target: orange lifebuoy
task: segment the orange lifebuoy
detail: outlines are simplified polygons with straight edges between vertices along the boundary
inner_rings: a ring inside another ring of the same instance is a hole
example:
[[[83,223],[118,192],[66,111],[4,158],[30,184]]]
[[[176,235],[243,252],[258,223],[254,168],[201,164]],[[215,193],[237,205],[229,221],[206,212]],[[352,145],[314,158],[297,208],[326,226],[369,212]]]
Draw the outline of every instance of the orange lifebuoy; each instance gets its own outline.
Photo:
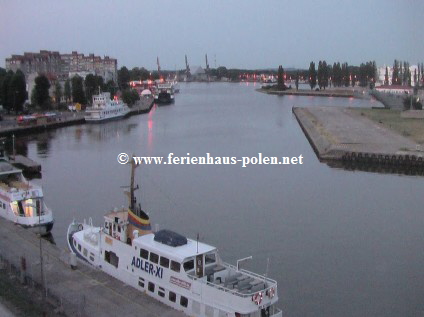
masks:
[[[263,292],[259,292],[255,294],[252,297],[252,301],[255,302],[256,305],[260,305],[262,301],[263,296],[262,293]]]

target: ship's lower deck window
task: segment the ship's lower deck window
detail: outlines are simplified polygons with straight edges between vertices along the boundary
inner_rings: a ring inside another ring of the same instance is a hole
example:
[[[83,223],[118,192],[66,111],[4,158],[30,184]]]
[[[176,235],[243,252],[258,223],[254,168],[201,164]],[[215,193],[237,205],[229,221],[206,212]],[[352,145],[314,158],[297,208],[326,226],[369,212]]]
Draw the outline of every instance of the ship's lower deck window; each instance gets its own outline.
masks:
[[[78,244],[78,251],[82,252],[81,251],[81,246],[82,245]]]
[[[158,295],[161,297],[165,297],[165,292],[164,288],[160,287],[159,286]]]
[[[87,257],[88,252],[87,249],[85,249],[84,247],[83,252],[84,257]]]
[[[119,264],[119,258],[114,252],[110,251],[105,251],[105,261],[109,263],[117,268]]]
[[[150,292],[154,292],[155,288],[155,284],[151,282],[149,282],[148,285],[148,289]]]
[[[138,285],[143,288],[144,288],[145,284],[145,282],[144,278],[139,277]]]
[[[175,303],[176,301],[176,293],[175,293],[171,291],[169,291],[169,299],[170,301]]]
[[[188,299],[186,297],[182,296],[180,298],[180,305],[184,307],[187,307],[188,305]]]

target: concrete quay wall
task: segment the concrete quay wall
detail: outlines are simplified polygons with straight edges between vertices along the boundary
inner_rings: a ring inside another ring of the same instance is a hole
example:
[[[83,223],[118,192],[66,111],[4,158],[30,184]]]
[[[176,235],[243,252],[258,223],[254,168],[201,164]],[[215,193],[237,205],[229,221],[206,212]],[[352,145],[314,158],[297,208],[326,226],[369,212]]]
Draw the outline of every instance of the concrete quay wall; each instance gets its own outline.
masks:
[[[330,107],[293,107],[293,112],[302,129],[314,150],[320,160],[337,160],[360,163],[390,165],[419,168],[424,168],[424,153],[416,143],[409,139],[372,121],[371,120],[352,111],[348,108]]]
[[[66,316],[123,316],[138,316],[143,317],[152,316],[181,317],[185,315],[157,301],[143,293],[90,266],[78,262],[77,269],[73,270],[68,263],[69,253],[52,244],[44,239],[41,239],[45,288],[42,292],[47,294],[46,299],[54,309],[56,313],[59,312]],[[40,265],[40,239],[33,233],[0,217],[0,263],[2,267],[8,266],[19,277],[15,282],[18,287],[27,288],[29,285],[21,285],[21,281],[27,284],[36,284],[40,288],[42,284]]]
[[[258,89],[258,91],[268,94],[274,95],[278,95],[283,96],[283,95],[306,96],[329,97],[336,97],[347,98],[360,97],[359,93],[349,90],[322,90],[318,91],[312,90],[300,90],[290,89],[282,91],[262,89]]]

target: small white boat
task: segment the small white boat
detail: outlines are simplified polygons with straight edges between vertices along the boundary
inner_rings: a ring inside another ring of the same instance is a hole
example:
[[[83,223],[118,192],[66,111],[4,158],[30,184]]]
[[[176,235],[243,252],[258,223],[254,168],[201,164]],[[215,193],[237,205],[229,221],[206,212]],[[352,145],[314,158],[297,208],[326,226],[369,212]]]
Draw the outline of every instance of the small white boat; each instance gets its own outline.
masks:
[[[86,112],[85,119],[88,122],[99,122],[116,119],[122,118],[128,114],[130,110],[128,106],[121,100],[116,99],[111,101],[109,92],[103,92],[93,96],[93,102],[92,107],[87,108],[85,112]]]
[[[23,175],[21,170],[16,168],[8,162],[4,155],[4,151],[0,149],[0,216],[42,235],[48,234],[51,230],[54,223],[52,211],[44,204],[43,191],[41,187],[27,180]]]
[[[183,236],[168,230],[152,232],[149,216],[135,204],[134,189],[134,163],[131,172],[130,206],[121,210],[115,210],[105,215],[103,227],[94,227],[91,220],[87,223],[71,222],[67,235],[69,248],[76,256],[140,291],[190,316],[242,317],[260,317],[264,316],[281,317],[283,312],[275,306],[278,300],[276,280],[245,270],[222,261],[216,247]]]

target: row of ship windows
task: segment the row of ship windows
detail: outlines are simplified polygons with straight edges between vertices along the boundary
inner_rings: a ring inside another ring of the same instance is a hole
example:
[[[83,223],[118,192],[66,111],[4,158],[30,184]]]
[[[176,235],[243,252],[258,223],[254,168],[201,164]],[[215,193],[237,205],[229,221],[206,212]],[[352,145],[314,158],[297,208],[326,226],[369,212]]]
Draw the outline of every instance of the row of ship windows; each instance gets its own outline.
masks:
[[[77,245],[76,241],[74,239],[74,246],[77,247],[79,252],[81,252],[81,248],[82,249],[80,244]],[[86,248],[83,248],[83,252],[82,252],[84,257],[87,258],[88,252]],[[88,258],[92,261],[94,261],[94,253],[90,252],[90,257]]]
[[[103,112],[103,114],[108,114],[120,112],[123,110],[121,109],[117,109],[119,110],[112,110]]]
[[[180,272],[180,268],[181,264],[172,260],[171,261],[167,258],[162,256],[157,255],[157,254],[141,248],[140,251],[140,257],[144,259],[148,260],[153,263],[158,264],[165,268],[170,269],[176,272]],[[189,259],[183,263],[183,267],[186,272],[194,269],[194,259]],[[216,262],[215,254],[211,253],[205,255],[205,265],[211,264]]]
[[[0,208],[6,209],[6,204],[2,202],[0,202]]]
[[[150,257],[149,255],[149,251],[144,249],[140,249],[140,257],[144,259],[148,260],[153,263],[158,264],[163,267],[169,269],[169,268],[174,271],[176,272],[180,272],[180,263],[172,260],[171,261],[167,258],[166,257],[157,255],[156,253],[150,252]],[[193,266],[194,268],[194,264],[193,262]]]
[[[169,301],[173,303],[177,303],[177,294],[172,291],[167,291],[162,287],[158,287],[157,293],[160,297],[165,298],[166,296],[166,292],[169,292],[167,297]],[[184,296],[180,295],[179,298],[179,305],[187,309],[189,303],[188,299]],[[193,301],[192,304],[192,309],[194,313],[199,314],[201,313],[201,306],[199,302]],[[209,317],[215,316],[213,307],[205,305],[205,315]],[[147,287],[148,291],[155,294],[155,284],[151,282],[147,282]],[[145,282],[144,278],[139,277],[138,285],[144,289],[145,287]],[[226,317],[227,313],[219,310],[219,317]]]
[[[177,299],[177,294],[169,290],[168,294],[168,298],[170,302],[176,303]],[[186,308],[188,305],[188,300],[185,296],[180,296],[180,298],[179,302],[181,306]],[[155,291],[155,284],[151,282],[148,282],[148,288],[147,286],[148,291],[152,292],[153,294]],[[158,295],[163,298],[165,297],[165,289],[162,287],[158,287]],[[139,286],[143,288],[145,287],[145,279],[140,277],[138,283]]]

